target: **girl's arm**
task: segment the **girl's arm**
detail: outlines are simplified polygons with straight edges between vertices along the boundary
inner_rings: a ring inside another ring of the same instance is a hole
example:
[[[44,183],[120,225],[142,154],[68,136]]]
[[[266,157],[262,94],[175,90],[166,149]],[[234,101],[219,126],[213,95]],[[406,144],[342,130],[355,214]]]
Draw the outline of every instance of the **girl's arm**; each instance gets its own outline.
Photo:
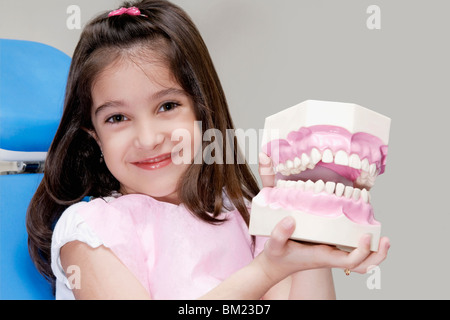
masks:
[[[78,267],[69,269],[79,273],[72,273],[67,277],[77,284],[72,290],[76,299],[87,299],[91,300],[100,299],[110,300],[119,299],[151,299],[150,295],[137,279],[119,259],[113,254],[111,250],[103,246],[97,248],[93,248],[83,242],[75,241],[68,243],[61,248],[60,258],[64,270],[68,270],[70,266]]]
[[[335,300],[336,298],[332,273],[330,268],[325,268],[321,269],[300,271],[286,278],[271,288],[263,297],[266,300]]]
[[[308,270],[295,273],[292,277],[292,282],[289,294],[289,300],[334,300],[336,297],[332,273],[331,268],[324,268],[322,269]]]

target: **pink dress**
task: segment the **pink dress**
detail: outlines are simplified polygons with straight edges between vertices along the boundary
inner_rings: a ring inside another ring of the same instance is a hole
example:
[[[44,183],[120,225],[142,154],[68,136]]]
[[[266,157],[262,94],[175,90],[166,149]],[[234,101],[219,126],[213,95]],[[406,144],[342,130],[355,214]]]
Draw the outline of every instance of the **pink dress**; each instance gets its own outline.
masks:
[[[61,266],[59,255],[60,248],[68,242],[76,240],[82,241],[95,248],[102,245],[111,249],[114,253],[129,269],[150,293],[153,299],[195,299],[208,292],[233,273],[251,262],[256,254],[260,252],[264,244],[264,238],[258,238],[254,249],[246,224],[237,210],[222,213],[221,218],[226,217],[227,221],[220,225],[212,225],[202,221],[190,214],[183,205],[176,205],[158,201],[148,196],[135,194],[122,196],[96,199],[90,202],[82,202],[69,207],[63,214],[55,227],[52,242],[52,269],[57,279],[56,299],[73,299],[69,282]]]

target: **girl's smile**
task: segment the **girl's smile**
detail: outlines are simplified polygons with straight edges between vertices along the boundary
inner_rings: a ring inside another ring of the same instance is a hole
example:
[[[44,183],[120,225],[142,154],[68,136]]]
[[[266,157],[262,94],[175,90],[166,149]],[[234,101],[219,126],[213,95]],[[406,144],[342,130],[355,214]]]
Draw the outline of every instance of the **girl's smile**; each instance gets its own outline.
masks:
[[[172,162],[171,154],[169,153],[167,154],[148,159],[142,160],[143,161],[134,162],[133,164],[142,169],[147,170],[155,170],[170,165]]]
[[[124,194],[133,193],[146,194],[160,200],[178,204],[177,183],[190,164],[176,164],[172,162],[172,153],[175,146],[179,147],[180,142],[171,140],[172,133],[178,129],[188,130],[192,138],[196,129],[193,102],[191,98],[174,79],[168,68],[159,61],[144,61],[140,58],[137,62],[130,58],[119,58],[109,66],[99,75],[94,83],[92,90],[93,105],[91,114],[95,131],[91,133],[98,143],[103,153],[105,162],[112,175],[120,182],[121,188],[120,192]],[[182,148],[195,155],[193,138],[182,142]]]

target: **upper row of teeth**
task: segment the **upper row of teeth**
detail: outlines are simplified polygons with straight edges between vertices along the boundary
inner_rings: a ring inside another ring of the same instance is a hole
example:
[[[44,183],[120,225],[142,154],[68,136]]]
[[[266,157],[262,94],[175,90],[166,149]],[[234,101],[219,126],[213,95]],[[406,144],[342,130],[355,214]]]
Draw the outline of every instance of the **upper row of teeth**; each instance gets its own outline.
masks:
[[[368,173],[369,176],[373,177],[377,176],[379,172],[375,163],[370,164],[367,158],[362,159],[356,154],[348,154],[344,151],[338,151],[335,155],[330,149],[326,149],[322,154],[317,148],[313,148],[308,156],[308,154],[304,153],[299,157],[295,157],[294,160],[288,160],[284,163],[278,164],[275,169],[276,173],[280,173],[286,176],[293,174],[297,174],[308,169],[314,169],[317,163],[321,161],[324,163],[334,163],[338,165],[348,166]]]
[[[322,179],[315,182],[309,180],[305,182],[301,180],[296,181],[282,180],[277,180],[277,188],[287,188],[298,189],[304,191],[311,191],[315,193],[325,192],[329,194],[333,194],[339,197],[343,196],[348,199],[352,199],[356,201],[360,199],[367,203],[371,202],[370,201],[370,193],[366,189],[362,189],[356,188],[350,186],[346,186],[342,183],[328,182],[325,183]]]

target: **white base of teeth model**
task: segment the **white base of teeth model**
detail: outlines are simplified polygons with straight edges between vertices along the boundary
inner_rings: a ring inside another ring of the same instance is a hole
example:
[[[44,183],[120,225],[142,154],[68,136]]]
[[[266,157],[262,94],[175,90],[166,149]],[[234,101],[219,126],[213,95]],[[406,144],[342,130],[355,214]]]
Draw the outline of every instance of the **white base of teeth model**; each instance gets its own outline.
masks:
[[[296,221],[296,228],[291,239],[309,242],[329,244],[349,250],[358,246],[361,236],[368,233],[372,235],[371,250],[377,252],[381,229],[381,224],[374,219],[369,190],[373,187],[377,176],[383,173],[385,169],[391,120],[383,115],[354,104],[309,100],[267,118],[265,124],[262,149],[272,160],[277,179],[275,188],[265,188],[253,199],[250,223],[250,233],[254,235],[269,236],[277,223],[290,214]]]

